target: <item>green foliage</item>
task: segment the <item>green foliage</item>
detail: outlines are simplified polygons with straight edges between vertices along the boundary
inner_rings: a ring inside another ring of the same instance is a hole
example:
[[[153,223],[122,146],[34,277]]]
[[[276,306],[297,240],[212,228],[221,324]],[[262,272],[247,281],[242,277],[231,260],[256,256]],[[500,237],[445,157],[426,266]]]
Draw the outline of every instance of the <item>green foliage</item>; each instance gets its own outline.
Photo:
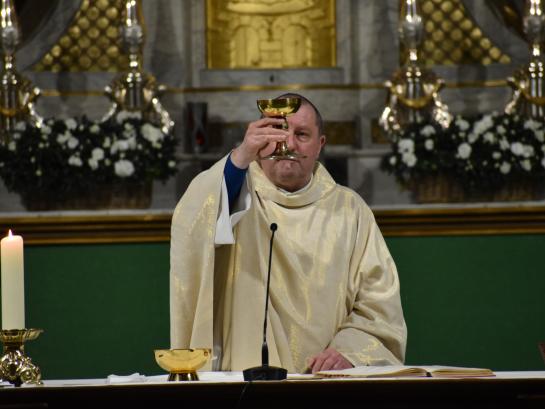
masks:
[[[39,129],[21,121],[11,134],[8,142],[0,143],[0,174],[8,190],[19,193],[24,196],[37,191],[61,194],[85,194],[93,191],[94,187],[122,182],[141,183],[152,180],[165,181],[176,173],[177,161],[175,155],[177,140],[170,134],[166,135],[157,127],[143,120],[138,113],[130,113],[122,111],[114,118],[106,122],[93,122],[86,118],[47,119]]]
[[[428,123],[412,124],[401,132],[390,135],[392,142],[392,152],[383,158],[382,168],[395,175],[397,180],[404,185],[416,182],[425,175],[436,173],[446,174],[458,180],[466,191],[495,191],[509,182],[522,180],[543,183],[545,175],[545,122],[504,114],[492,113],[470,118],[459,116],[454,119],[448,129],[444,129],[436,124]]]

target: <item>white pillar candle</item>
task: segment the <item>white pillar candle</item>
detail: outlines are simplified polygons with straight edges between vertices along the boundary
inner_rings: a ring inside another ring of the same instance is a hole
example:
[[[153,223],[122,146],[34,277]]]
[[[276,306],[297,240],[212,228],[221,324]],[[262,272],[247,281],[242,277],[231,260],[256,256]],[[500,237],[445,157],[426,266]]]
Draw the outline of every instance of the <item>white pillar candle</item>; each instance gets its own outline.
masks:
[[[1,282],[2,324],[2,329],[25,329],[24,276],[23,241],[22,236],[13,235],[10,229],[8,236],[0,240]]]

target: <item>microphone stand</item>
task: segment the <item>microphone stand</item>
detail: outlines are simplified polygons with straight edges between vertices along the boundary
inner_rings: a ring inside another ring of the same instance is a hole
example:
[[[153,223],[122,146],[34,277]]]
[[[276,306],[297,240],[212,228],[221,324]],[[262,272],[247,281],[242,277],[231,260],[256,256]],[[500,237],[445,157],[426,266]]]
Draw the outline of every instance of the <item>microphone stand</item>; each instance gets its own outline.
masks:
[[[266,338],[267,330],[267,322],[269,299],[270,280],[272,260],[272,251],[274,236],[277,226],[275,222],[270,225],[271,234],[269,254],[268,272],[266,286],[265,309],[265,313],[263,329],[262,358],[262,365],[246,369],[243,372],[244,381],[267,380],[282,380],[287,378],[287,370],[279,367],[269,366],[269,352]]]

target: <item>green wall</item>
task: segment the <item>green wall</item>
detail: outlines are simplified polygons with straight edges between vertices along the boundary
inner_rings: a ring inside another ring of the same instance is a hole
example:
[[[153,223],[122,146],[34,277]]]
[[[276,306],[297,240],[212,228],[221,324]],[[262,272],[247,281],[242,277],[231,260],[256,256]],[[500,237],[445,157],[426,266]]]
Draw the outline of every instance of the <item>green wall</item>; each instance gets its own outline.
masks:
[[[513,235],[505,236],[388,238],[387,242],[397,263],[401,281],[403,304],[409,332],[407,364],[444,364],[488,367],[498,370],[520,370],[541,369],[545,367],[537,348],[537,342],[545,339],[545,270],[542,266],[545,235]],[[27,350],[34,361],[41,367],[44,378],[87,378],[138,372],[150,375],[163,373],[153,359],[153,349],[169,347],[168,289],[169,243],[138,244],[27,246],[25,252],[27,326],[46,329],[37,340],[28,343]]]
[[[42,371],[44,379],[105,377],[110,374],[129,374],[135,372],[147,374],[159,374],[163,372],[155,363],[153,350],[157,348],[169,348],[169,304],[168,295],[169,249],[167,243],[155,244],[39,246],[25,248],[26,321],[28,327],[44,328],[45,332],[35,341],[28,343],[29,354]]]
[[[488,367],[498,370],[518,370],[545,369],[545,365],[539,353],[537,345],[539,341],[545,341],[545,270],[544,263],[545,235],[511,235],[507,236],[389,238],[388,243],[398,266],[402,288],[403,305],[409,331],[407,358],[408,363],[433,363]]]

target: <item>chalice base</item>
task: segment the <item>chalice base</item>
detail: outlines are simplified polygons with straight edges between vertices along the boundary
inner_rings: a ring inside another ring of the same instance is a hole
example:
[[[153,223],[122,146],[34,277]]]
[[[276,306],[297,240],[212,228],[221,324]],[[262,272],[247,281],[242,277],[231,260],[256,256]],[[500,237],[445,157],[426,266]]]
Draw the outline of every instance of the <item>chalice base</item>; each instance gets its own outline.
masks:
[[[196,371],[190,371],[192,372],[170,373],[169,374],[168,381],[172,382],[181,381],[197,381],[200,379],[199,378]]]
[[[260,158],[263,160],[296,160],[306,158],[306,155],[302,155],[296,152],[291,151],[287,146],[285,142],[278,142],[275,151],[269,155]]]

